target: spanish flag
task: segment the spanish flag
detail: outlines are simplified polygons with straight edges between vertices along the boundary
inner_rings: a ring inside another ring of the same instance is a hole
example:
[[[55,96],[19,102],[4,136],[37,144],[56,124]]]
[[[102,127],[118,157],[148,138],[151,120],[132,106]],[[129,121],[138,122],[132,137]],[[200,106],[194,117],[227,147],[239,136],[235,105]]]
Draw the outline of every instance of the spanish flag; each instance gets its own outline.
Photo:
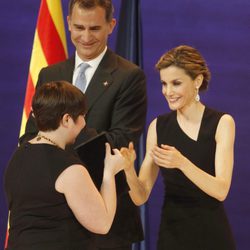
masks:
[[[35,33],[34,38],[27,83],[25,99],[24,103],[22,119],[20,132],[20,136],[24,134],[25,130],[25,126],[31,109],[31,105],[32,99],[40,70],[42,68],[66,59],[68,56],[64,24],[63,13],[62,9],[61,0],[41,0]],[[7,231],[5,244],[5,248],[7,247],[8,239],[8,229]],[[9,230],[9,224],[8,227]]]
[[[121,0],[121,4],[120,11],[116,44],[116,53],[143,68],[143,60],[142,55],[143,55],[142,32],[141,13],[140,0]],[[137,149],[137,156],[136,167],[138,171],[142,163],[144,156],[145,152],[144,147],[145,143],[143,134],[140,138]],[[149,223],[146,220],[146,205],[140,206],[141,221],[143,226],[144,234],[147,235],[147,229],[146,225]],[[133,244],[133,250],[144,250],[147,248],[147,244],[146,240]]]

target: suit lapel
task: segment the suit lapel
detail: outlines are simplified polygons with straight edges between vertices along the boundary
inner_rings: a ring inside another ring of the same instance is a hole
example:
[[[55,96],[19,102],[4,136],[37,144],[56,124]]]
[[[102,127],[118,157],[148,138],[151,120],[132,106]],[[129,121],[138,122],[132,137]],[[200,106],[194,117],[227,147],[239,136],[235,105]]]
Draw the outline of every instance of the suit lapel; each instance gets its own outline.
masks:
[[[109,87],[113,84],[113,80],[112,73],[116,68],[117,66],[116,57],[114,53],[108,49],[98,67],[91,80],[87,89],[85,93],[87,98],[87,102],[88,110],[89,111],[95,102],[101,97],[104,92],[108,90]]]
[[[72,57],[67,60],[66,60],[64,64],[62,64],[60,75],[62,75],[64,80],[69,81],[67,82],[72,83],[73,79],[73,75],[75,63],[75,56],[72,56]]]

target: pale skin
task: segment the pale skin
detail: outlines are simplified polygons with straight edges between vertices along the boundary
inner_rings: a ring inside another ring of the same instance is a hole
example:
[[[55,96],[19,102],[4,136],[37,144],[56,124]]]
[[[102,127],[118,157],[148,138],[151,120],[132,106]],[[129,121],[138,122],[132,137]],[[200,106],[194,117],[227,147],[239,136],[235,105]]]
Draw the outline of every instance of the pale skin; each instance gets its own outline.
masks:
[[[107,45],[108,36],[112,33],[114,28],[116,24],[116,21],[113,17],[110,21],[106,20],[106,16],[105,9],[99,6],[93,8],[87,9],[80,8],[77,3],[75,4],[72,11],[71,15],[67,17],[68,24],[68,28],[71,34],[71,38],[72,42],[76,48],[77,53],[80,58],[84,61],[88,61],[93,59],[100,55],[103,51]]]
[[[100,193],[96,188],[86,168],[82,165],[76,164],[68,167],[60,174],[55,183],[55,190],[65,195],[68,204],[78,221],[86,228],[90,231],[100,234],[106,234],[109,230],[113,221],[116,209],[116,197],[115,174],[122,170],[125,162],[124,158],[118,150],[114,149],[112,155],[110,145],[106,143],[106,153],[104,165],[105,165],[104,170],[103,180]],[[65,114],[61,120],[59,128],[53,131],[45,132],[40,130],[40,133],[50,139],[63,149],[64,149],[67,144],[74,142],[75,138],[85,125],[85,120],[83,115],[79,116],[75,123],[69,114]],[[38,141],[34,138],[30,143],[44,143],[53,144],[43,138]]]
[[[127,158],[127,165],[125,169],[126,176],[130,187],[130,195],[133,201],[137,205],[141,205],[147,201],[157,178],[159,171],[159,166],[166,168],[175,168],[180,170],[187,178],[208,195],[220,201],[225,200],[229,191],[232,177],[234,156],[235,124],[233,119],[230,115],[226,114],[221,117],[217,128],[215,138],[216,143],[215,164],[215,176],[209,174],[202,170],[183,155],[174,147],[166,145],[157,146],[156,119],[151,122],[148,131],[146,147],[146,154],[139,173],[138,178],[133,166],[136,155],[131,142],[128,149],[124,148],[121,149],[122,154]],[[160,71],[160,75],[162,83],[162,92],[168,102],[169,106],[172,110],[177,110],[177,121],[184,132],[193,140],[197,140],[199,132],[202,117],[205,107],[201,102],[197,102],[194,98],[201,84],[203,79],[202,75],[197,76],[193,81],[183,70],[174,66],[171,66]]]

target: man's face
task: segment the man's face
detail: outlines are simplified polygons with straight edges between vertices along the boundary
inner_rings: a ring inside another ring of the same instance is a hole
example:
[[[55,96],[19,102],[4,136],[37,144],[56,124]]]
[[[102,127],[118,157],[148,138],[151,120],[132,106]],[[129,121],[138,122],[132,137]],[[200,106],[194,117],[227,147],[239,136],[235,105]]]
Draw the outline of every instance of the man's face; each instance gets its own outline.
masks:
[[[67,17],[69,30],[71,33],[71,38],[72,42],[76,48],[78,55],[82,60],[86,61],[91,60],[97,57],[104,49],[107,43],[108,36],[111,34],[116,23],[115,19],[113,19],[109,22],[106,21],[105,14],[105,10],[99,6],[91,9],[83,9],[78,7],[78,3],[73,8],[72,15]]]

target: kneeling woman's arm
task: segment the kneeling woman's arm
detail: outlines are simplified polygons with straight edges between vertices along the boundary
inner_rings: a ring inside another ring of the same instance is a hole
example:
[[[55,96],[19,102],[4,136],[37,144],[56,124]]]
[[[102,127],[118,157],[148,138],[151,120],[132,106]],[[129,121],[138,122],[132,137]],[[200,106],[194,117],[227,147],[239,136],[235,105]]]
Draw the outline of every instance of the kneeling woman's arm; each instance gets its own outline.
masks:
[[[123,168],[124,160],[122,156],[118,150],[113,150],[114,154],[112,156],[110,147],[107,143],[106,148],[105,166],[102,184],[100,193],[96,188],[86,168],[81,165],[73,165],[64,170],[56,180],[55,187],[57,191],[64,194],[68,204],[78,221],[86,228],[90,231],[100,234],[106,234],[109,230],[113,221],[116,209],[116,197],[115,174],[119,172]]]

